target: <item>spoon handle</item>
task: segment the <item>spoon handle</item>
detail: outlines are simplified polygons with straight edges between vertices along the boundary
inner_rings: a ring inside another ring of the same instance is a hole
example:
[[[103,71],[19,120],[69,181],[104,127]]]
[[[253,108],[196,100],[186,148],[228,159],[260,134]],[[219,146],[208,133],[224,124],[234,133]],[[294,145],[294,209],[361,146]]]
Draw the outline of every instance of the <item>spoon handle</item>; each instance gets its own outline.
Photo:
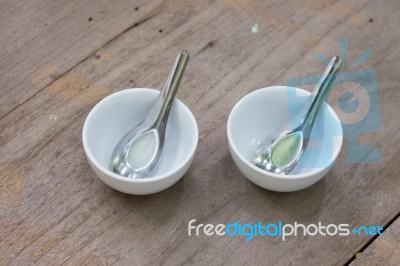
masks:
[[[160,127],[161,124],[166,124],[169,114],[171,108],[177,91],[181,81],[188,62],[190,55],[186,50],[181,50],[177,56],[174,63],[167,80],[156,102],[146,118],[146,120],[150,121],[154,121],[155,127]]]
[[[343,60],[338,56],[334,56],[331,60],[321,78],[315,87],[314,91],[311,97],[309,102],[305,105],[305,113],[302,122],[303,130],[307,130],[308,128],[310,132],[315,120],[321,106],[327,97],[332,87],[333,83],[343,64]]]

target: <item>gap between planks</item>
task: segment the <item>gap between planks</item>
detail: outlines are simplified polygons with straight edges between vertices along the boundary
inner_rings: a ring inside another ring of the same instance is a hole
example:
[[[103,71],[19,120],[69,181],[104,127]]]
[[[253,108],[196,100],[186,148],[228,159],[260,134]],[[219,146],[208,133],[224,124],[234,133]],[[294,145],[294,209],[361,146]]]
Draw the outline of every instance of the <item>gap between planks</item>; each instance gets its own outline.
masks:
[[[344,265],[346,266],[351,265],[352,262],[357,258],[357,254],[364,252],[371,244],[379,238],[379,235],[375,235],[358,250]],[[382,233],[384,233],[396,220],[400,218],[400,212],[396,215],[383,226],[383,230]]]

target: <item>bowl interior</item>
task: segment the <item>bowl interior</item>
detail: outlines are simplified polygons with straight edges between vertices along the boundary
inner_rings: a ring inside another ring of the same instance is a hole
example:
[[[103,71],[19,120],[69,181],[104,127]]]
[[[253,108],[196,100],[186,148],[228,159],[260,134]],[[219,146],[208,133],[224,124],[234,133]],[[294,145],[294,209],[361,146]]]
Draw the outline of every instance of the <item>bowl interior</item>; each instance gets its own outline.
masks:
[[[110,169],[110,161],[113,150],[121,138],[131,129],[144,119],[146,115],[150,110],[159,94],[159,91],[151,89],[128,89],[112,94],[104,99],[95,106],[89,114],[84,127],[84,138],[86,138],[86,146],[87,152],[93,161],[101,166],[103,171],[111,175],[114,175]],[[195,119],[190,111],[183,103],[176,99],[171,109],[166,130],[164,146],[160,159],[156,167],[145,180],[162,175],[167,175],[179,169],[192,156],[197,145],[198,136],[197,125]]]
[[[291,87],[277,86],[264,88],[253,92],[241,99],[234,107],[229,118],[228,125],[228,132],[231,144],[238,154],[248,164],[255,167],[251,162],[253,158],[255,149],[265,136],[285,124],[290,122],[300,111],[305,104],[311,93],[304,90]],[[343,134],[341,124],[337,116],[333,110],[328,104],[324,103],[317,116],[311,136],[309,145],[304,155],[303,159],[291,175],[298,175],[313,172],[317,169],[323,169],[328,167],[332,164],[339,152],[341,147]]]

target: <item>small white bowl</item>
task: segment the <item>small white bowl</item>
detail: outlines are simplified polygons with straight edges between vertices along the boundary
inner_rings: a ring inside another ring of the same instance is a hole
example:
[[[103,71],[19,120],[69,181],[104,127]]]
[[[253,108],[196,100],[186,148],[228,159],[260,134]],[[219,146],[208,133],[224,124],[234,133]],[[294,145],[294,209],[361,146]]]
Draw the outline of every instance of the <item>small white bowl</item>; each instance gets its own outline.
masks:
[[[273,86],[257,90],[245,96],[235,105],[230,114],[227,125],[227,132],[230,152],[234,162],[244,176],[257,185],[270,190],[282,192],[288,192],[303,189],[312,185],[318,181],[328,172],[339,153],[342,145],[343,137],[342,126],[337,115],[329,105],[324,103],[316,119],[310,139],[310,144],[299,166],[289,175],[281,175],[268,172],[256,167],[251,161],[254,155],[254,151],[257,145],[263,138],[268,133],[291,121],[304,105],[310,93],[302,89],[282,86]]]
[[[187,171],[193,159],[198,141],[198,130],[196,120],[187,106],[176,98],[171,110],[166,130],[164,146],[160,159],[153,171],[145,179],[132,179],[115,174],[110,169],[109,165],[112,152],[118,142],[127,132],[144,119],[159,95],[159,91],[153,89],[135,88],[117,92],[103,99],[89,113],[84,124],[82,136],[84,149],[88,160],[96,175],[107,185],[119,191],[130,194],[143,195],[159,192],[175,184]]]

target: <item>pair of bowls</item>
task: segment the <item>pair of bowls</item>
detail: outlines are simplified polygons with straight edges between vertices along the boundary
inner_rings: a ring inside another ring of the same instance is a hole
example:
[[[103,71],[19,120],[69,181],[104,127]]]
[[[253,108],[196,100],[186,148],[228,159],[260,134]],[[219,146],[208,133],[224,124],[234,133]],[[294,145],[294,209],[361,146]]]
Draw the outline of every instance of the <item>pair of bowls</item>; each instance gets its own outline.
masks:
[[[152,194],[163,190],[175,184],[188,170],[194,157],[198,141],[198,129],[196,121],[190,110],[178,98],[174,102],[167,126],[163,152],[156,167],[146,179],[131,179],[115,174],[110,170],[109,165],[112,152],[118,141],[131,129],[144,119],[160,92],[153,89],[137,88],[117,92],[103,99],[91,110],[84,124],[82,137],[85,153],[92,168],[98,177],[109,186],[124,193],[140,195]],[[336,114],[328,104],[324,103],[317,117],[311,138],[317,140],[317,152],[306,152],[303,162],[292,175],[280,175],[267,172],[254,166],[251,161],[255,146],[259,140],[269,132],[290,121],[292,113],[300,110],[304,105],[310,93],[301,89],[289,87],[274,86],[257,90],[242,98],[234,107],[229,116],[227,127],[227,132],[230,152],[234,162],[244,176],[254,183],[266,189],[283,192],[294,191],[308,187],[320,180],[329,170],[339,153],[342,143],[343,137],[341,124]]]

